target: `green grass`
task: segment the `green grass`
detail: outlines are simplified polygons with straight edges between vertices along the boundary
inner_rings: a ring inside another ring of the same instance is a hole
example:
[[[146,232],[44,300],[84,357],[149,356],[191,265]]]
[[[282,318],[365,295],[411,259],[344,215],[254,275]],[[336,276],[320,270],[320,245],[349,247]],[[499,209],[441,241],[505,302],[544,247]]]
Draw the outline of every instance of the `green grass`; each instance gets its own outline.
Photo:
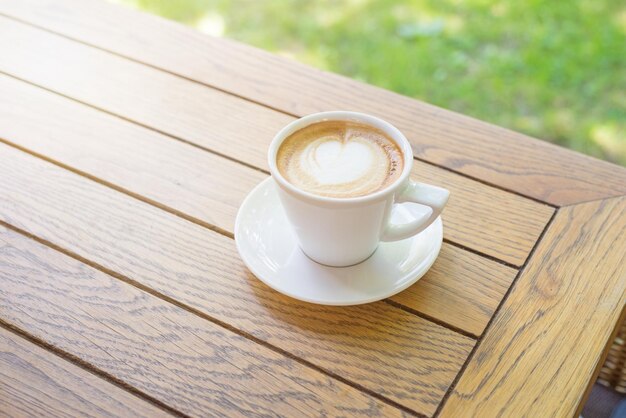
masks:
[[[626,4],[621,0],[542,1],[430,0],[401,1],[381,0],[318,1],[288,0],[280,1],[230,0],[116,0],[123,3],[193,26],[212,34],[232,38],[287,56],[323,69],[339,73],[574,149],[604,159],[626,165]]]

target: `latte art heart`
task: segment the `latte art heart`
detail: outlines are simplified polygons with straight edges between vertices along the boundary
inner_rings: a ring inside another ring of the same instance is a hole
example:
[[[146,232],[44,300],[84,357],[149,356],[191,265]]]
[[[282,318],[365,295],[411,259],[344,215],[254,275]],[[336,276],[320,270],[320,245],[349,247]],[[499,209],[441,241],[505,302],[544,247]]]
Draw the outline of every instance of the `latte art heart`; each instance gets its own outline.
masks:
[[[361,141],[357,138],[346,143],[337,138],[329,137],[324,137],[311,142],[302,152],[299,163],[302,170],[311,176],[321,185],[335,185],[353,182],[372,171],[372,166],[376,161],[385,160],[385,155],[379,156],[374,155],[379,149]]]
[[[285,179],[298,188],[318,195],[334,197],[354,197],[367,195],[383,189],[394,182],[399,176],[403,167],[402,153],[398,146],[382,132],[363,124],[340,121],[329,121],[310,125],[289,136],[279,147],[277,158],[278,169]]]

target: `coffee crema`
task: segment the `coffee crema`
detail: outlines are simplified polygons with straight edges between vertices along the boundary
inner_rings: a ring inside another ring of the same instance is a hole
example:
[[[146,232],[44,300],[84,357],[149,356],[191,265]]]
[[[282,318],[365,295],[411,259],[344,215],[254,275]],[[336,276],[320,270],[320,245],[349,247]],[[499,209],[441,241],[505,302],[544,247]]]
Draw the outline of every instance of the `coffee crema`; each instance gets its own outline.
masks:
[[[382,190],[395,182],[402,173],[404,164],[402,151],[398,145],[382,131],[365,124],[349,121],[325,121],[312,124],[295,132],[285,139],[278,149],[276,160],[278,170],[285,179],[298,188],[314,194],[328,197],[345,198],[364,196]]]

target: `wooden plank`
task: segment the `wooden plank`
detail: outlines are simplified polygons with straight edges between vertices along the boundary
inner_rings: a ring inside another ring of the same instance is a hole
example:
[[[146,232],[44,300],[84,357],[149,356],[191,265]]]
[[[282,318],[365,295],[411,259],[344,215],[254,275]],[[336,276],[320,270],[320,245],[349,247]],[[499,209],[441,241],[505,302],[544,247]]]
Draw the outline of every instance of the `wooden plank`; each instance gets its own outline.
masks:
[[[5,98],[0,104],[0,137],[13,143],[91,176],[105,181],[124,191],[203,225],[232,235],[236,212],[245,195],[266,175],[143,128],[0,74],[0,96]],[[427,277],[415,287],[394,298],[405,306],[475,335],[480,334],[515,275],[515,270],[444,244],[441,257]],[[446,213],[446,236],[469,244],[468,240],[463,240],[463,230],[470,239],[482,225],[482,221],[470,222],[471,216],[475,218],[471,200],[462,198],[463,192],[473,196],[483,195],[502,203],[505,193],[463,178],[459,178],[458,190],[451,202],[450,214]],[[454,188],[446,171],[426,165],[417,173]],[[536,203],[524,200],[531,204],[521,212],[512,211],[514,218],[531,217]],[[444,308],[451,299],[455,301],[454,309]],[[464,227],[460,219],[465,218],[470,227]]]
[[[0,145],[0,196],[0,220],[40,237],[167,296],[219,321],[277,347],[416,411],[432,414],[472,348],[475,341],[383,302],[353,307],[327,307],[298,302],[275,292],[258,281],[242,264],[231,239],[110,189],[5,145]]]
[[[556,205],[566,205],[601,198],[626,194],[626,169],[604,162],[409,98],[333,74],[323,72],[236,42],[209,37],[178,24],[95,0],[0,0],[0,12],[32,23],[151,65],[219,88],[295,115],[302,115],[323,110],[346,109],[357,110],[381,116],[398,126],[412,141],[416,156],[510,190]]]
[[[402,305],[477,336],[481,335],[518,271],[495,262],[475,255],[451,245],[444,244],[437,260],[431,269],[417,284],[389,299]]]
[[[0,17],[0,50],[4,51],[4,59],[0,59],[0,70],[106,110],[203,146],[235,159],[266,169],[266,151],[273,134],[292,118],[200,85],[65,39],[8,19]],[[452,195],[446,214],[451,219],[446,224],[446,237],[468,247],[518,266],[522,265],[552,212],[552,208],[482,184],[422,162],[416,162],[414,177],[423,181],[440,182],[451,189]],[[56,71],[38,71],[42,68],[56,68]],[[26,101],[16,95],[14,102]]]
[[[80,262],[8,229],[0,227],[0,258],[4,266],[0,273],[3,285],[0,297],[3,306],[2,319],[94,366],[125,383],[184,413],[197,416],[278,416],[360,415],[399,416],[402,412],[282,355],[118,280]]]
[[[151,418],[169,416],[164,411],[96,376],[68,362],[0,327],[0,412],[4,416],[89,417],[114,417],[127,416]],[[5,247],[0,252],[4,253]]]
[[[476,416],[573,416],[595,371],[626,301],[626,197],[593,202],[561,209],[487,333],[443,409],[441,417]]]

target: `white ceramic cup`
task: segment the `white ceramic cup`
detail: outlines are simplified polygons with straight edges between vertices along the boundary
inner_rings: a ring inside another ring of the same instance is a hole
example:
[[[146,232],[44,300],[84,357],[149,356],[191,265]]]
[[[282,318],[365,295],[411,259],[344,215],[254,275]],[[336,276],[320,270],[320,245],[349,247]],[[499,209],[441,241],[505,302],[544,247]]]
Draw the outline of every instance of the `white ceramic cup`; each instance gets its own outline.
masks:
[[[413,163],[413,154],[410,144],[403,134],[391,124],[376,117],[356,112],[340,111],[333,111],[313,114],[294,121],[278,132],[270,144],[268,155],[270,171],[277,185],[279,197],[289,220],[295,231],[302,251],[311,259],[322,264],[336,267],[353,265],[365,260],[375,251],[380,241],[394,241],[408,238],[422,231],[434,222],[441,213],[448,200],[449,191],[439,187],[412,181],[409,177]],[[278,170],[276,162],[277,152],[282,142],[294,132],[316,122],[338,120],[354,121],[366,124],[381,130],[391,137],[401,147],[404,158],[404,166],[400,177],[393,183],[384,189],[368,195],[350,198],[335,198],[316,195],[297,188],[286,180]],[[393,206],[404,202],[411,202],[430,207],[429,212],[404,224],[395,224],[389,221]]]

